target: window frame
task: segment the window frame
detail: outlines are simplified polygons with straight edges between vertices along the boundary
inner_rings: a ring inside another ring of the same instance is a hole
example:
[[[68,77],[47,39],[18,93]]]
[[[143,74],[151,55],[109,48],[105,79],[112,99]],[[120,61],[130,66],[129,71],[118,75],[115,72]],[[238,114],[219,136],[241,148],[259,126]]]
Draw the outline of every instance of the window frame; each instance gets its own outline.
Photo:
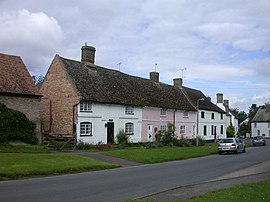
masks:
[[[205,117],[205,112],[203,111],[201,111],[201,118],[204,119]]]
[[[186,125],[180,125],[180,129],[179,127],[180,131],[179,130],[180,134],[186,134]]]
[[[130,115],[134,115],[134,106],[126,106],[125,109],[125,114]]]
[[[162,132],[166,132],[167,130],[167,125],[166,124],[162,124],[161,126],[160,124],[160,131]]]
[[[220,134],[223,135],[224,133],[224,126],[222,124],[220,127]]]
[[[82,112],[92,112],[92,103],[90,102],[82,101],[84,102],[80,102],[79,107],[79,111]]]
[[[92,122],[80,122],[80,136],[82,137],[93,136],[92,131],[92,126],[93,128]],[[90,132],[89,130],[88,133],[87,134],[87,129],[88,131],[90,128]],[[84,127],[82,130],[82,126],[84,126]],[[88,129],[87,126],[90,126]],[[81,132],[84,131],[84,133]]]
[[[161,108],[160,112],[160,116],[166,116],[167,112],[167,109],[165,108]]]
[[[185,110],[183,113],[183,117],[186,118],[190,117],[189,116],[189,111]]]
[[[125,134],[128,135],[134,135],[134,123],[130,122],[126,123],[125,124]]]
[[[211,119],[214,120],[215,118],[215,113],[212,112],[211,115]]]
[[[206,136],[207,136],[207,125],[204,125],[203,128],[203,135]]]

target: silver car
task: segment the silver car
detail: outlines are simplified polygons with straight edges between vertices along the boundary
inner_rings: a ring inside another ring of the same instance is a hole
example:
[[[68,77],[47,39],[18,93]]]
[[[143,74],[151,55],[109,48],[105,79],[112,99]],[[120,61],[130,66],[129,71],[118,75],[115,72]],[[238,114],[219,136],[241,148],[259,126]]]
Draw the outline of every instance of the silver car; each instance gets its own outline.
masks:
[[[221,154],[226,152],[227,153],[231,153],[229,152],[235,153],[244,152],[246,151],[246,147],[244,143],[244,142],[237,138],[224,138],[226,139],[221,139],[218,144],[218,152],[221,156]]]

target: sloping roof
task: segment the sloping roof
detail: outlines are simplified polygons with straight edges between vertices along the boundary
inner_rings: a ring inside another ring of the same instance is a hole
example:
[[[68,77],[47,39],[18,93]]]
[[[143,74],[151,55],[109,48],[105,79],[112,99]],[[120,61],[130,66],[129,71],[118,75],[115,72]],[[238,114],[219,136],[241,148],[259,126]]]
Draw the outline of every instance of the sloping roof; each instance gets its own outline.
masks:
[[[26,95],[37,96],[41,96],[41,95],[38,89],[35,85],[27,69],[22,60],[19,56],[9,55],[0,53],[0,93],[5,93],[17,94]]]
[[[85,64],[81,62],[67,59],[57,56],[61,60],[64,68],[69,75],[77,89],[78,93],[83,99],[95,102],[119,104],[142,106],[156,107],[189,110],[196,110],[186,98],[180,88],[158,82],[151,81],[151,80],[129,75],[116,70],[109,69],[91,64]]]
[[[269,105],[267,110],[267,107],[263,106],[264,107],[259,108],[256,114],[252,120],[252,122],[270,122],[270,109],[269,111],[270,106]]]
[[[210,98],[207,97],[199,90],[194,89],[182,86],[182,90],[187,97],[188,95],[188,97],[190,101],[194,107],[197,107],[197,100],[199,103],[199,109],[203,110],[214,111],[225,114],[226,112],[224,111],[216,105],[215,104],[211,102]]]

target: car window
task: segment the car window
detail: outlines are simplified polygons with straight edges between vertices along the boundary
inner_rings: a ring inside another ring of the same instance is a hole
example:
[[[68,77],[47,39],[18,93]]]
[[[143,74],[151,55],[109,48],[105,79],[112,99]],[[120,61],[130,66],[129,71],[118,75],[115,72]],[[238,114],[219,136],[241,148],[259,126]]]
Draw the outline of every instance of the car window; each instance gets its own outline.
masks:
[[[233,143],[233,139],[222,139],[221,138],[220,143]]]

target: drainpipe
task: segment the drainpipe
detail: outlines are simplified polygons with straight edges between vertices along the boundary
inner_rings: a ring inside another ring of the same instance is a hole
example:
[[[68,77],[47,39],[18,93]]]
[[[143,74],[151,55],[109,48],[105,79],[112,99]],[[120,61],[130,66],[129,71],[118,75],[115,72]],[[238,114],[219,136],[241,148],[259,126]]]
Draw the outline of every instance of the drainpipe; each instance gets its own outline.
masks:
[[[175,136],[176,122],[176,115],[177,109],[175,109],[173,114],[173,118],[174,132],[174,136]]]
[[[81,101],[80,101],[74,105],[73,106],[72,122],[72,133],[74,137],[75,135],[75,142],[77,142],[77,136],[76,138],[77,134],[78,133],[74,133],[76,132],[75,123],[75,108],[79,105]]]

